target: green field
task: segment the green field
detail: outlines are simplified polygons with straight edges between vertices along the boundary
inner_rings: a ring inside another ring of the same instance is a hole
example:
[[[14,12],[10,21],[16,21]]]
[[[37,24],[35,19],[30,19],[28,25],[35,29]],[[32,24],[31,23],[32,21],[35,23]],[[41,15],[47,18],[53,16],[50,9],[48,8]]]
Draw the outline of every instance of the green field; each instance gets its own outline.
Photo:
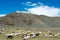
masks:
[[[0,35],[0,40],[23,40],[23,37],[22,39],[21,35],[16,36],[15,35],[13,39],[5,39],[7,38],[6,34],[9,33],[14,32],[18,29],[23,32],[25,32],[29,30],[32,32],[42,31],[40,32],[45,33],[49,30],[50,30],[55,33],[60,32],[60,28],[38,28],[40,29],[34,28],[29,28],[31,29],[27,28],[8,28],[7,30],[7,28],[2,31],[5,33],[1,34]],[[41,36],[35,38],[31,38],[27,40],[60,40],[60,37],[45,37],[41,35]],[[9,32],[8,33],[8,31],[9,31]]]

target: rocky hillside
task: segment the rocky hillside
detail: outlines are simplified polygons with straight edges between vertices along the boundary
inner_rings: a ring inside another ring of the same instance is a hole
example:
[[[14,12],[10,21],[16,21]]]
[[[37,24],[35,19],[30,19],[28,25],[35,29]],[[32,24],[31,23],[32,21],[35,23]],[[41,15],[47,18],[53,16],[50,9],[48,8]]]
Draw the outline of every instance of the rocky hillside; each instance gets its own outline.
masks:
[[[49,17],[41,15],[36,15],[32,14],[28,13],[30,14],[24,13],[18,13],[15,12],[11,13],[3,17],[0,17],[0,26],[6,27],[3,25],[9,26],[13,26],[26,27],[31,27],[44,28],[56,28],[54,27],[59,28],[60,28],[60,17]]]

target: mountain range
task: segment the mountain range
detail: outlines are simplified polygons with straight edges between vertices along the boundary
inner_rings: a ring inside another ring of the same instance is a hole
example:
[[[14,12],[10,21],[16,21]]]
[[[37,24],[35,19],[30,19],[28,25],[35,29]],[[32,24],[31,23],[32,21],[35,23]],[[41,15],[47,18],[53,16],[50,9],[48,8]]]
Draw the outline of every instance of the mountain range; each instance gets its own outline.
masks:
[[[0,17],[0,27],[9,27],[7,26],[16,27],[30,27],[43,28],[60,28],[60,17],[50,17],[42,15],[37,15],[29,13],[24,13],[20,12],[22,13],[13,12],[3,17]]]

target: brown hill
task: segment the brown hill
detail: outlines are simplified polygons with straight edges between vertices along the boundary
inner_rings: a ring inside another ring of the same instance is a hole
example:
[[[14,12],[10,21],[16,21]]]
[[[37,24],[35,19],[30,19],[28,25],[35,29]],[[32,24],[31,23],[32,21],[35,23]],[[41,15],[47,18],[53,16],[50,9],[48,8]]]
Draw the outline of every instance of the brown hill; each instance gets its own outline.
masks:
[[[46,28],[47,27],[48,28],[53,27],[53,28],[57,27],[55,28],[59,27],[60,29],[60,17],[49,17],[41,15],[36,15],[32,14],[28,13],[30,14],[24,13],[19,13],[13,12],[15,13],[11,13],[5,16],[6,17],[1,17],[0,20],[0,26],[3,25],[1,26],[5,25],[10,26],[14,26],[27,27],[35,27],[40,28],[38,27],[42,28]]]

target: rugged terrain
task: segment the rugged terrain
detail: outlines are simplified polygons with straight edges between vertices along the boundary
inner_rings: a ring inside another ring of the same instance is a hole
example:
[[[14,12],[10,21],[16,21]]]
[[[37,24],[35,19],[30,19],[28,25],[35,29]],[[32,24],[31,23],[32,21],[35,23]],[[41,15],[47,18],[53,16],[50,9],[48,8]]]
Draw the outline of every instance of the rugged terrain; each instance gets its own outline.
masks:
[[[43,28],[60,28],[60,17],[50,17],[42,15],[36,15],[29,13],[20,13],[14,12],[12,13],[11,13],[3,17],[0,17],[0,27],[9,27],[7,26],[16,27],[14,26],[19,27],[30,27]]]

